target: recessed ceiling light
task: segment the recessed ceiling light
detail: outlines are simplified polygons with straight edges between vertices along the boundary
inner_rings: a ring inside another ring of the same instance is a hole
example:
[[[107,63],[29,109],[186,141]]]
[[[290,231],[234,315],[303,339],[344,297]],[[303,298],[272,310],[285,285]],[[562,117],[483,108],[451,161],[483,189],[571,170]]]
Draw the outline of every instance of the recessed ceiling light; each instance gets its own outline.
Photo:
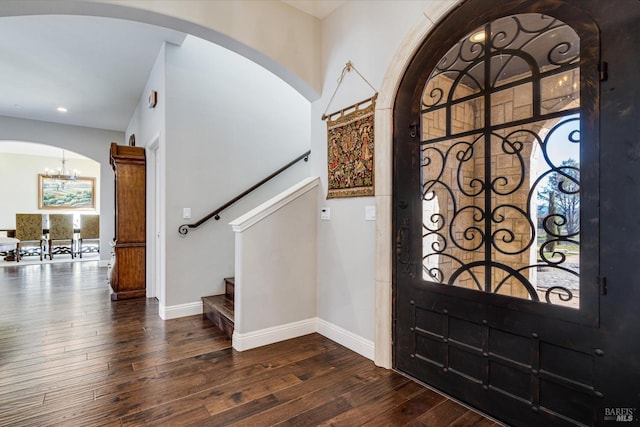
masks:
[[[59,112],[63,112],[63,113],[68,111],[67,108],[63,107],[58,107],[57,110]]]
[[[472,42],[476,43],[484,41],[486,37],[485,31],[483,30],[481,31],[479,31],[471,35],[469,38]]]

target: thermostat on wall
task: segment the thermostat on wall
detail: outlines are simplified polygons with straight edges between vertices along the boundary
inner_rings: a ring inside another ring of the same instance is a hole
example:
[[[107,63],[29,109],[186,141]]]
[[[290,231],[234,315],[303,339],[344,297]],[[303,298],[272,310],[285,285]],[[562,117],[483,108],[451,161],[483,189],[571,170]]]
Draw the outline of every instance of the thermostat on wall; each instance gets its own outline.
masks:
[[[330,208],[326,207],[322,207],[324,208],[321,208],[320,217],[321,220],[329,220],[331,219],[331,215]]]

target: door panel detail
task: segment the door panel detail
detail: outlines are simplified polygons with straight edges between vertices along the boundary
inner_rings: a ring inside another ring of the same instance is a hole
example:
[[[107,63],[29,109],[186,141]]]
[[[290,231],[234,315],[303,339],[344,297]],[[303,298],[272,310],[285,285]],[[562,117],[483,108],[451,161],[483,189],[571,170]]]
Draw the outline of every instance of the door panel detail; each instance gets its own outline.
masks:
[[[506,403],[511,400],[513,404],[525,405],[532,411],[563,419],[570,423],[589,425],[594,416],[594,404],[603,394],[597,389],[594,375],[599,359],[595,353],[564,347],[548,341],[537,333],[526,336],[505,331],[487,321],[474,322],[452,313],[446,308],[432,309],[413,303],[414,339],[409,351],[414,359],[421,361],[421,367],[415,372],[415,366],[399,366],[413,373],[430,372],[437,380],[458,383],[465,387],[473,384]]]

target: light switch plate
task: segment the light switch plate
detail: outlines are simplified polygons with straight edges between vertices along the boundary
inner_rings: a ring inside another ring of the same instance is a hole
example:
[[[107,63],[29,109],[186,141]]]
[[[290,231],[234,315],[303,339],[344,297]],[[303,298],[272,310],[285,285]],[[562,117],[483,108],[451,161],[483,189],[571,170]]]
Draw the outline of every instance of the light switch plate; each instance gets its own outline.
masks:
[[[374,205],[370,205],[372,206],[365,206],[365,220],[368,221],[375,221],[376,219],[376,210]]]
[[[183,208],[183,219],[190,219],[191,217],[191,209],[189,208]]]

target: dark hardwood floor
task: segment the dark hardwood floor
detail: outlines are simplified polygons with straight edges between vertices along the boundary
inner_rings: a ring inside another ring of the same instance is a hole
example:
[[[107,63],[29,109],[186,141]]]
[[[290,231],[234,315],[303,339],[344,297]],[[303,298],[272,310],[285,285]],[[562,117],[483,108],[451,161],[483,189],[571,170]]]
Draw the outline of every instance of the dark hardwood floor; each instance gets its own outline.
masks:
[[[131,426],[135,425],[200,426],[250,425],[325,426],[497,426],[493,422],[392,371],[375,367],[372,362],[317,334],[239,353],[230,348],[231,341],[205,317],[195,316],[167,321],[159,319],[157,301],[143,299],[110,302],[105,269],[92,262],[0,267],[0,426]]]

